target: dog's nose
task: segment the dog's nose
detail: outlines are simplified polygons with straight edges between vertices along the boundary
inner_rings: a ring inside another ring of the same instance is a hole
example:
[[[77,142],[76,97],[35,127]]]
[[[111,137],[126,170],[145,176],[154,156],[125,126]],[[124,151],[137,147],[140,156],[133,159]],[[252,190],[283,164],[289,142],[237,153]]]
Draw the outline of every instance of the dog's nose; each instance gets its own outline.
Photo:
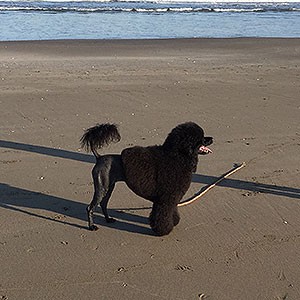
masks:
[[[204,145],[207,146],[213,143],[213,137],[205,137],[204,140]]]

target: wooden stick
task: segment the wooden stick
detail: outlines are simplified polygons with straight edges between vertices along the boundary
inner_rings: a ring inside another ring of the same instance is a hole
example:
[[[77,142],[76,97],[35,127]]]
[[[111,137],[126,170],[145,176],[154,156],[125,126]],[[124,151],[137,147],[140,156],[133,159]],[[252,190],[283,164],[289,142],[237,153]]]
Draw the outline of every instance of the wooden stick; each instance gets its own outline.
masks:
[[[246,164],[244,161],[242,164],[236,165],[230,170],[224,174],[222,176],[218,177],[216,181],[206,186],[197,193],[193,195],[193,196],[178,203],[178,205],[179,207],[187,205],[195,201],[201,197],[214,187],[220,182],[224,179],[228,177],[242,168],[246,166]]]

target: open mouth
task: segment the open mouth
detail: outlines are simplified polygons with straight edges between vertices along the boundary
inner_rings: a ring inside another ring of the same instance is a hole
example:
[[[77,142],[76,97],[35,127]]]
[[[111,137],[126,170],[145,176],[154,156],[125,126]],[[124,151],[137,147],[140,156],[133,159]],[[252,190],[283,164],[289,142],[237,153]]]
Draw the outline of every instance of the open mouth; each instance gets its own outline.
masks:
[[[198,154],[203,154],[201,155],[212,153],[213,151],[209,148],[205,146],[201,146],[198,151]]]

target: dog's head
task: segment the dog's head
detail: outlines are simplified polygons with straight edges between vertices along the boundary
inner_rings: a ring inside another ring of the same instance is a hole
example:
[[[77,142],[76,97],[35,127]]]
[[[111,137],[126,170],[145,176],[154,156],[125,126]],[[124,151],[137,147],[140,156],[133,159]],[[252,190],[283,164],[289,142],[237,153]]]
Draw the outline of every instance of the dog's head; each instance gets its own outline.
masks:
[[[187,122],[179,125],[174,128],[169,134],[166,139],[163,145],[167,150],[176,151],[189,154],[190,155],[203,154],[201,155],[207,154],[213,152],[207,147],[213,143],[213,138],[205,136],[203,130],[200,126],[195,123],[191,122]]]

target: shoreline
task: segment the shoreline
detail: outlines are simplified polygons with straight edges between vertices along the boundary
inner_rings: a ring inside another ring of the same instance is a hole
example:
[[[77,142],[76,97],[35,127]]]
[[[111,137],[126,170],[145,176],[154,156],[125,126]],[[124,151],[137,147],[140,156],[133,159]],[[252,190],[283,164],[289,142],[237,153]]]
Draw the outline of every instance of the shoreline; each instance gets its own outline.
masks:
[[[103,40],[99,39],[91,40],[53,40],[19,41],[4,41],[0,42],[0,55],[9,56],[10,52],[34,54],[41,54],[60,57],[84,56],[99,57],[103,56],[136,57],[156,57],[173,55],[182,57],[184,49],[189,54],[193,55],[194,51],[198,49],[205,52],[205,56],[211,51],[216,55],[224,56],[222,51],[227,51],[226,53],[230,53],[229,51],[256,51],[263,56],[263,50],[272,51],[272,47],[280,49],[287,47],[298,47],[300,42],[300,38],[206,38],[184,38],[182,39],[121,39]]]
[[[73,43],[77,42],[82,43],[98,43],[102,42],[111,43],[132,43],[130,42],[137,43],[142,43],[165,42],[170,42],[174,41],[181,42],[185,41],[190,42],[219,41],[219,42],[224,41],[243,41],[245,42],[251,40],[264,41],[262,40],[270,41],[299,40],[300,37],[253,37],[227,37],[223,38],[209,37],[183,38],[149,38],[125,39],[127,38],[121,39],[117,38],[107,39],[53,39],[31,40],[9,40],[1,41],[0,39],[0,44],[9,43],[69,43],[67,42]]]

